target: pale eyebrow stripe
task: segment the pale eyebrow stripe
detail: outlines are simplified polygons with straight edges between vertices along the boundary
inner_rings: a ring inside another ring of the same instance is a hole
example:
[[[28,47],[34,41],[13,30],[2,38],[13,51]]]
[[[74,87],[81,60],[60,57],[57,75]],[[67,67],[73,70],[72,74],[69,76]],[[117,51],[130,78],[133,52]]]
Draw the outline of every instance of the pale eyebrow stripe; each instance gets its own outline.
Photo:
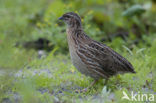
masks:
[[[69,16],[74,17],[73,15],[67,14],[65,14]]]

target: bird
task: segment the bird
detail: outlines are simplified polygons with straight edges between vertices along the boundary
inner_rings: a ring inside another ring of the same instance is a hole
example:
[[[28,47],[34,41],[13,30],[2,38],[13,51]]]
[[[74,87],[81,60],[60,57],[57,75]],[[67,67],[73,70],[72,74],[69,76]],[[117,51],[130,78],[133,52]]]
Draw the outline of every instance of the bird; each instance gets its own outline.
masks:
[[[85,33],[83,29],[81,20],[80,16],[76,13],[72,12],[68,12],[59,17],[58,19],[63,21],[67,26],[66,30],[67,36],[68,45],[71,59],[72,63],[77,69],[78,71],[87,76],[89,76],[94,79],[94,80],[87,89],[92,87],[99,79],[104,79],[107,81],[109,78],[118,74],[129,73],[136,73],[133,66],[132,65],[129,61],[122,56],[106,45],[96,41],[91,38]]]

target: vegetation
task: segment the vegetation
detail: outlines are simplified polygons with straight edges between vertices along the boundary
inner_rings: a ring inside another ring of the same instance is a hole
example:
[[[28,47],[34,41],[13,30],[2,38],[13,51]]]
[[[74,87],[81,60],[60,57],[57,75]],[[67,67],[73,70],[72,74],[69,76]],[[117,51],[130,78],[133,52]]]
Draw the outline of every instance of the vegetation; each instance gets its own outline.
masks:
[[[132,91],[142,94],[156,94],[156,70],[156,28],[156,0],[85,0],[44,0],[0,0],[0,102],[5,103],[80,103],[78,102],[91,103],[115,102],[119,103],[132,102],[131,100],[122,99],[123,95],[123,91],[130,95]],[[82,18],[82,22],[86,33],[95,40],[102,42],[106,44],[125,57],[132,63],[137,73],[135,74],[128,74],[120,75],[111,78],[105,86],[104,84],[104,80],[100,80],[95,86],[85,93],[81,93],[79,90],[88,86],[93,80],[89,77],[87,77],[78,72],[72,64],[70,60],[66,38],[65,25],[56,18],[60,17],[64,13],[71,11],[77,12]]]

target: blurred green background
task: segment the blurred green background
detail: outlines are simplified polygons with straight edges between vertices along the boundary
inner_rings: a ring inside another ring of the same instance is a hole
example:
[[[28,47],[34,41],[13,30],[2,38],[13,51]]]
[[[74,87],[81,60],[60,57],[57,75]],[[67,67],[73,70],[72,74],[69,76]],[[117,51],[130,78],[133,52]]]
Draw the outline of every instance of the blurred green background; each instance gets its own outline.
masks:
[[[49,103],[53,102],[60,103],[66,103],[75,102],[73,103],[86,102],[88,103],[93,102],[125,102],[127,100],[121,100],[122,94],[121,90],[127,91],[129,93],[132,91],[137,91],[149,93],[156,93],[156,82],[154,79],[156,71],[156,0],[0,0],[0,102],[5,103]],[[81,17],[84,31],[93,39],[106,44],[125,57],[132,63],[137,73],[136,75],[128,74],[117,77],[113,77],[106,86],[107,90],[106,91],[102,80],[94,88],[86,93],[75,93],[75,89],[85,88],[92,82],[91,78],[81,75],[72,65],[70,61],[66,36],[66,27],[64,23],[58,21],[58,17],[67,12],[71,12],[72,11],[78,13]]]

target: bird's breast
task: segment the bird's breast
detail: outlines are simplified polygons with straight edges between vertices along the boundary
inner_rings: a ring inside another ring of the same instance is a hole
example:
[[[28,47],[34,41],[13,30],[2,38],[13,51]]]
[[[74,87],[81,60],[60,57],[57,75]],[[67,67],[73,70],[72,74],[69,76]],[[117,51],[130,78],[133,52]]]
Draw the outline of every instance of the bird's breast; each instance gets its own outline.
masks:
[[[76,44],[74,42],[72,35],[73,35],[71,31],[69,30],[67,30],[67,37],[69,49],[71,60],[73,65],[82,73],[86,75],[89,75],[90,74],[86,66],[82,61],[78,55],[77,56],[76,49],[77,51]]]
[[[78,39],[73,37],[74,36],[73,32],[68,29],[67,29],[66,33],[67,31],[67,37],[69,49],[71,59],[72,63],[78,70],[80,72],[83,74],[85,74],[87,76],[92,76],[90,77],[97,79],[101,77],[96,73],[95,73],[90,69],[92,68],[88,68],[88,67],[82,60],[82,58],[80,58],[76,51],[77,51],[78,47],[80,44],[74,41],[76,40],[73,39]]]

